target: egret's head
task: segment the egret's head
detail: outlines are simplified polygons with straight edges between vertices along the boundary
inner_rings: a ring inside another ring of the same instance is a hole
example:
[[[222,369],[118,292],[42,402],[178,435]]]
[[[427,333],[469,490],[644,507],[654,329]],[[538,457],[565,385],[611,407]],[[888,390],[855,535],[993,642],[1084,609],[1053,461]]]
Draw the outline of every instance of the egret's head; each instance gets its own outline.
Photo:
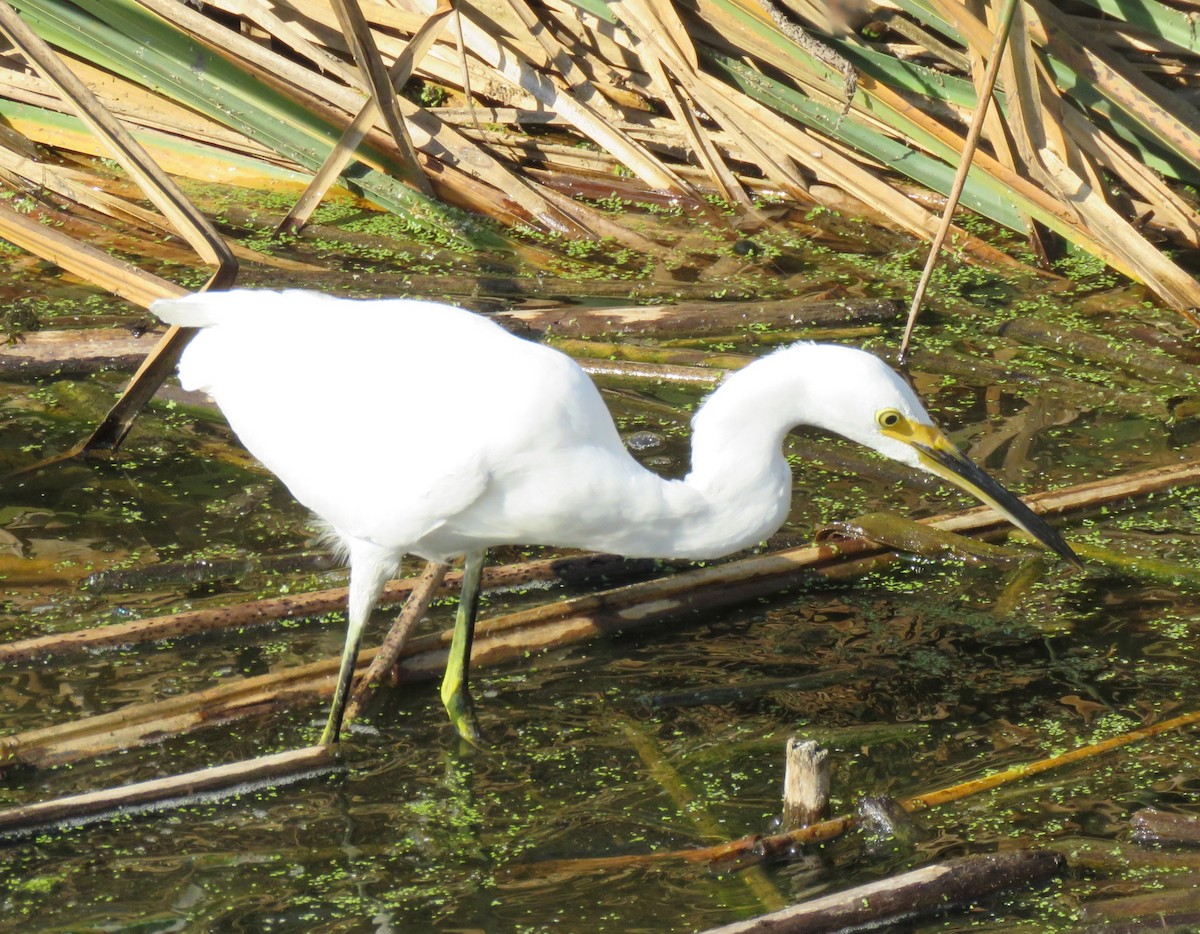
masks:
[[[871,354],[851,348],[829,345],[809,345],[802,364],[820,371],[817,379],[805,379],[809,397],[805,402],[805,422],[847,437],[902,463],[933,473],[976,497],[1067,560],[1079,565],[1080,561],[1061,536],[1015,496],[966,457],[935,425],[909,385],[893,370]]]

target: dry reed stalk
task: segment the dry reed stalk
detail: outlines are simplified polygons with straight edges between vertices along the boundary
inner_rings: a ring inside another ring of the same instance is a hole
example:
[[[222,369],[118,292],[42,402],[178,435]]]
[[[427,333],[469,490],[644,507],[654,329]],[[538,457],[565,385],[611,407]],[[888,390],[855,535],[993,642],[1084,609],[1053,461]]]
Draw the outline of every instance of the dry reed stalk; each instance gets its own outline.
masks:
[[[945,204],[940,222],[931,242],[927,261],[914,292],[898,353],[901,364],[907,359],[910,341],[923,298],[941,253],[942,247],[949,232],[990,107],[992,96],[1004,57],[1003,53],[1017,6],[1017,0],[1005,0],[1004,6],[998,15],[998,23],[985,70],[978,93],[979,100],[963,143],[961,157]]]

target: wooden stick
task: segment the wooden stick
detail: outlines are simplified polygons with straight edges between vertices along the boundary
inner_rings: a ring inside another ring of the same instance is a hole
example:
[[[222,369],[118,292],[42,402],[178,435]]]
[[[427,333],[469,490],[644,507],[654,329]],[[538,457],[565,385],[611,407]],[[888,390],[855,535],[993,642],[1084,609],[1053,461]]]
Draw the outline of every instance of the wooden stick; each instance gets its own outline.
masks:
[[[49,655],[116,647],[147,641],[188,637],[220,630],[244,627],[344,610],[347,598],[346,587],[289,595],[219,607],[193,610],[146,619],[0,644],[0,665],[28,661]],[[606,555],[582,555],[562,558],[553,558],[485,569],[484,589],[519,586],[532,581],[580,581],[598,578],[619,579],[647,574],[662,567],[662,563],[647,559],[628,559]],[[408,578],[389,582],[380,598],[379,606],[399,604],[406,600],[416,579]],[[450,593],[457,587],[461,574],[451,571],[443,582],[442,592]]]
[[[906,360],[913,331],[923,298],[947,235],[965,183],[983,127],[1003,57],[1003,53],[1017,5],[1016,0],[1005,0],[1005,4],[998,16],[996,29],[985,74],[981,83],[977,104],[963,144],[961,156],[943,212],[940,224],[931,243],[926,265],[915,290],[899,349],[899,359],[902,364]]]
[[[23,334],[19,341],[5,345],[0,350],[0,373],[7,379],[30,379],[49,375],[74,376],[91,373],[104,368],[135,369],[144,359],[150,346],[156,343],[156,336],[136,335],[126,329],[95,328],[86,330],[39,331]]]
[[[298,780],[328,771],[337,762],[333,747],[318,745],[269,756],[207,768],[187,773],[0,811],[0,836],[25,835],[67,821],[77,824],[82,819],[98,820],[135,810],[140,811],[163,809],[190,803],[199,794],[207,797],[235,795],[258,787]]]
[[[631,335],[700,334],[755,323],[786,327],[891,320],[902,312],[891,300],[849,299],[838,301],[817,301],[807,297],[745,301],[682,301],[672,305],[629,306],[600,309],[570,307],[543,309],[509,308],[497,314],[500,321],[517,323],[538,334],[550,332],[560,336],[581,337],[621,334]]]
[[[379,111],[377,100],[373,95],[362,107],[334,146],[302,195],[276,229],[276,233],[296,233],[308,220],[328,191],[352,160],[359,145],[365,137]],[[450,4],[439,3],[396,60],[387,76],[393,86],[402,86],[411,74],[413,67],[431,47],[451,10]],[[414,152],[401,148],[401,156],[410,161],[408,168],[428,196],[429,184]],[[411,146],[411,141],[403,129],[403,117],[397,114],[404,140]]]
[[[834,547],[805,548],[709,568],[538,607],[480,622],[472,654],[473,666],[526,657],[531,650],[576,642],[599,634],[613,633],[687,615],[695,609],[718,607],[767,596],[803,578],[815,558],[840,561],[849,550],[866,553],[880,550],[871,544],[850,542]],[[279,709],[326,700],[332,695],[339,658],[331,658],[252,678],[231,680],[206,690],[146,704],[132,704],[113,712],[0,738],[0,766],[12,763],[44,768],[78,760]],[[449,630],[409,642],[395,671],[398,681],[430,680],[439,676],[445,666],[451,634]],[[377,650],[360,652],[359,668],[369,665]]]
[[[578,358],[576,361],[584,372],[595,379],[628,381],[636,384],[648,382],[657,383],[664,382],[697,386],[703,389],[715,388],[726,376],[728,371],[722,369],[622,360],[609,360]]]
[[[1197,909],[1197,875],[1177,872],[1158,881],[1142,883],[1143,889],[1139,894],[1084,900],[1076,919],[1082,926],[1076,929],[1096,932],[1108,930],[1113,934],[1140,934],[1151,931],[1172,932],[1194,932],[1200,922],[1200,913]]]
[[[1136,843],[1110,838],[1072,836],[1056,840],[1055,848],[1064,854],[1073,869],[1081,870],[1091,875],[1100,874],[1125,878],[1133,874],[1144,879],[1157,872],[1181,873],[1186,869],[1190,875],[1200,871],[1200,851],[1194,849],[1164,848],[1147,848]]]
[[[1049,349],[1058,353],[1074,355],[1089,362],[1118,368],[1143,380],[1194,389],[1200,385],[1200,368],[1149,347],[1126,341],[1117,343],[1110,337],[1104,337],[1029,318],[1017,318],[1005,323],[999,330],[1000,334],[1017,342]]]
[[[1061,515],[1092,509],[1200,481],[1200,460],[1188,460],[1117,477],[1089,482],[1055,491],[1034,494],[1023,499],[1043,515]],[[995,529],[1005,524],[1005,520],[988,507],[980,507],[935,520],[927,520],[943,529],[957,532],[970,531],[982,533],[986,529]],[[989,524],[984,521],[989,512],[992,520]]]
[[[398,105],[393,80],[382,60],[371,29],[356,0],[330,0],[343,33],[375,104],[397,147],[406,181],[428,198],[436,198],[432,187],[422,168]]]
[[[5,240],[29,252],[46,259],[88,282],[106,289],[136,305],[146,307],[154,300],[166,297],[177,297],[187,294],[187,290],[86,243],[77,241],[58,230],[20,213],[6,203],[0,205],[0,232]]]
[[[1060,873],[1065,866],[1065,859],[1058,853],[1044,849],[1025,849],[989,854],[976,854],[925,867],[798,904],[771,914],[709,930],[706,934],[764,934],[782,932],[802,932],[814,934],[880,926],[905,919],[963,907],[1001,892],[1020,887],[1044,883]]]
[[[645,363],[677,367],[684,371],[696,367],[706,370],[722,380],[727,374],[723,371],[744,368],[757,358],[751,355],[731,353],[692,348],[650,346],[622,341],[615,342],[589,339],[561,338],[551,334],[545,339],[545,343],[575,358],[581,365],[592,360],[627,362],[641,364]]]
[[[698,606],[722,606],[770,594],[802,578],[814,555],[837,561],[838,549],[824,547],[799,549],[799,558],[786,554],[760,557],[558,602],[480,622],[471,657],[474,667],[526,656],[531,651],[686,615]],[[117,749],[154,742],[170,736],[288,706],[317,702],[332,696],[338,659],[332,658],[249,679],[232,679],[213,688],[152,703],[129,705],[121,710],[0,739],[0,764],[15,763],[44,767],[74,761]],[[438,678],[447,660],[450,631],[410,641],[395,672],[402,682]],[[375,650],[360,652],[360,668],[374,659]],[[852,543],[839,546],[867,551],[876,546]]]
[[[123,124],[101,103],[90,89],[49,45],[30,28],[7,3],[0,2],[0,28],[44,79],[55,88],[63,101],[106,147],[173,227],[199,255],[204,262],[230,272],[229,283],[238,268],[231,250],[214,226],[186,197],[172,178],[151,158]]]
[[[1200,846],[1200,818],[1195,815],[1164,811],[1153,808],[1143,808],[1133,814],[1130,820],[1134,841],[1144,845],[1161,845],[1166,844]]]
[[[413,587],[399,616],[389,631],[367,670],[354,688],[345,712],[345,720],[352,721],[358,716],[361,710],[371,699],[379,685],[390,676],[415,626],[424,615],[449,569],[447,564],[436,562],[427,562],[425,568]]]
[[[782,825],[785,832],[809,826],[820,819],[828,807],[830,784],[830,766],[828,751],[813,741],[800,741],[795,737],[790,737],[786,743]]]
[[[0,27],[96,137],[100,139],[148,197],[205,262],[217,267],[204,288],[228,288],[236,280],[239,264],[233,252],[210,221],[196,209],[170,177],[149,156],[129,131],[104,107],[89,88],[41,38],[17,15],[10,5],[0,0]],[[117,449],[139,412],[170,373],[193,331],[171,326],[143,362],[97,428],[65,456],[72,456],[99,449]],[[83,268],[85,280],[113,287],[107,278],[112,266],[104,263],[104,274],[98,277],[87,276],[86,268],[99,258],[103,265],[103,254],[83,243],[68,248],[64,259],[56,248],[45,252],[35,245],[41,238],[19,244],[76,272]],[[116,294],[144,300],[178,293],[179,286],[139,273],[129,277],[133,285],[115,287]],[[149,296],[141,290],[149,283],[152,287]]]

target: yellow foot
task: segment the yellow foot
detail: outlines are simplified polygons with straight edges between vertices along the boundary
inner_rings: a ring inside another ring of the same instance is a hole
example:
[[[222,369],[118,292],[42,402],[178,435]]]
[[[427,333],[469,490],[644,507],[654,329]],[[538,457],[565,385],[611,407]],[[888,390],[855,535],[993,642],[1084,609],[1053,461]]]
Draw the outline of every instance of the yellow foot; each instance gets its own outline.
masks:
[[[483,737],[471,701],[468,697],[460,695],[449,698],[446,702],[446,708],[453,726],[460,737],[471,746],[481,750],[488,748],[488,744]]]
[[[328,746],[338,744],[341,725],[341,717],[332,714],[327,721],[319,741],[319,745]]]

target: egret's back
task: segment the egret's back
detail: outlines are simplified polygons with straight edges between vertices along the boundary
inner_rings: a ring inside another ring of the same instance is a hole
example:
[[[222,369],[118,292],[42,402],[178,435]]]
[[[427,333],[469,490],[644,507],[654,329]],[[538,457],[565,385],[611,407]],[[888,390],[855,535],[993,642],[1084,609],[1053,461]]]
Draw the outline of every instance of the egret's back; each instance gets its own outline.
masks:
[[[484,495],[501,465],[536,464],[551,450],[569,448],[623,456],[623,448],[600,397],[588,378],[562,354],[514,337],[484,318],[450,306],[408,300],[353,302],[306,292],[234,292],[201,294],[154,304],[153,311],[168,322],[202,328],[186,349],[178,367],[183,386],[210,393],[245,446],[289,487],[294,496],[344,535],[433,556],[417,545],[426,537],[461,514]]]

